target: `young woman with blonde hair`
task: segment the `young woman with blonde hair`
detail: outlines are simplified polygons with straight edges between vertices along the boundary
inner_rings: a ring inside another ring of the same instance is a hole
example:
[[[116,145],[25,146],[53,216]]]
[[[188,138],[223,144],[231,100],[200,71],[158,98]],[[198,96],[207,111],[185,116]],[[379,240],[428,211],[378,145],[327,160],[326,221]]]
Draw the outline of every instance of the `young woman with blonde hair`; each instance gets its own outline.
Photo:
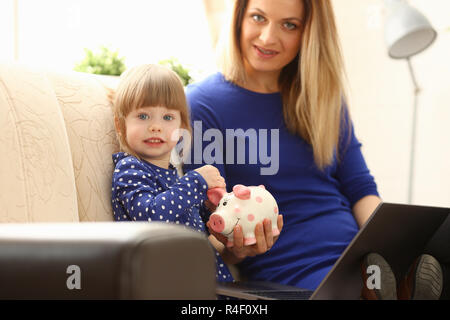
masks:
[[[316,288],[381,200],[378,196],[377,187],[367,167],[351,125],[350,114],[345,102],[343,64],[331,0],[236,0],[233,11],[229,41],[222,56],[221,72],[207,78],[201,82],[188,87],[187,94],[194,126],[201,124],[202,133],[213,127],[223,133],[222,149],[215,152],[215,163],[230,190],[235,184],[258,185],[263,184],[273,194],[279,205],[279,229],[283,228],[279,237],[273,238],[269,220],[256,226],[257,244],[245,247],[241,242],[242,232],[239,228],[234,230],[234,247],[227,248],[225,239],[210,230],[227,262],[236,263],[243,275],[252,280],[267,280],[312,289]],[[199,140],[194,131],[194,147],[190,161],[195,164],[185,166],[190,170],[204,163],[195,152],[195,144],[202,143],[202,151],[207,147],[206,139]],[[260,156],[270,150],[271,161],[279,161],[273,166],[278,170],[269,175],[261,174],[261,169],[268,166],[267,157]],[[236,143],[245,144],[245,164],[236,160],[240,155]],[[253,152],[259,155],[257,163],[250,161],[248,155]],[[230,131],[236,133],[230,138]],[[256,132],[254,136],[245,133]]]

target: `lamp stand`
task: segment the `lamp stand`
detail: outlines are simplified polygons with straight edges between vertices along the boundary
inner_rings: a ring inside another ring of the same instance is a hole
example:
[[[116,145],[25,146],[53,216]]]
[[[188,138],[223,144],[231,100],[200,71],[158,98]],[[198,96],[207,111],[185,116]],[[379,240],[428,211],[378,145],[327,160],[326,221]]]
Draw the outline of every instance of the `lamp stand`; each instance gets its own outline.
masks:
[[[416,137],[417,116],[418,100],[421,89],[418,85],[413,68],[410,57],[405,60],[407,60],[409,70],[414,87],[414,103],[413,107],[412,130],[411,140],[410,161],[409,174],[408,197],[408,203],[412,205],[414,178],[415,157]]]

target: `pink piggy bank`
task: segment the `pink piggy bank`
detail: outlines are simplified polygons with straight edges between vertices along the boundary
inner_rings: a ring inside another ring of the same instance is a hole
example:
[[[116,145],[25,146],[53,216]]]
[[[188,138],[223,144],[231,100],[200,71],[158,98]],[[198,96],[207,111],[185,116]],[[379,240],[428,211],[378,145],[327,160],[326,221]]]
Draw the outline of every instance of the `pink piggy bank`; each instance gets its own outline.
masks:
[[[217,188],[210,189],[207,193],[209,200],[218,207],[215,212],[210,216],[210,226],[213,231],[225,235],[228,239],[227,247],[233,247],[233,231],[235,226],[239,224],[242,228],[244,239],[244,245],[253,245],[256,241],[254,231],[257,223],[262,221],[266,218],[270,219],[273,227],[272,232],[274,236],[279,235],[279,231],[277,225],[278,207],[276,201],[272,195],[261,185],[257,187],[252,186],[234,185],[232,193],[226,193],[225,189]]]

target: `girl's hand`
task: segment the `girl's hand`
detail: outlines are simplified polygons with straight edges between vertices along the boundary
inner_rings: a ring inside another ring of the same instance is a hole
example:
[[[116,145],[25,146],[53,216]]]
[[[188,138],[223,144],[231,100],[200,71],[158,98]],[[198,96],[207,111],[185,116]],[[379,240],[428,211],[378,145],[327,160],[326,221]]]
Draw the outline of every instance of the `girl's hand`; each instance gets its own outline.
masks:
[[[225,246],[222,252],[222,257],[226,263],[234,264],[238,263],[248,256],[252,257],[266,252],[271,249],[271,248],[277,240],[279,236],[273,236],[272,231],[272,225],[271,220],[266,218],[262,223],[260,222],[255,225],[255,233],[256,243],[249,246],[244,246],[243,232],[241,226],[237,225],[233,231],[233,247],[227,247],[228,239],[223,235],[215,232],[210,228],[210,224],[208,220],[207,226],[211,234]],[[277,226],[281,233],[283,225],[283,218],[281,214],[277,217]]]
[[[207,183],[208,185],[208,189],[216,188],[217,187],[221,188],[225,188],[226,186],[224,178],[221,176],[219,170],[215,167],[211,165],[206,165],[196,169],[194,170],[199,173],[204,179]]]

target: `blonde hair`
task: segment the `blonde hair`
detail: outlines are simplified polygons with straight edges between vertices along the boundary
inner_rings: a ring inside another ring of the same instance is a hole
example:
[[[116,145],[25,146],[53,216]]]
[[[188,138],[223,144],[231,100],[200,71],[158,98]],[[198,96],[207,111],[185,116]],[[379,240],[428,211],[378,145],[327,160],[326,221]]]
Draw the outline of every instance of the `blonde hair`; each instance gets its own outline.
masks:
[[[322,170],[334,161],[334,152],[338,156],[339,135],[341,131],[341,124],[347,125],[350,129],[350,121],[342,117],[344,111],[342,105],[345,96],[344,79],[345,75],[342,55],[338,37],[333,8],[330,0],[298,0],[303,1],[305,12],[300,51],[298,56],[282,69],[278,82],[283,102],[283,108],[284,120],[289,131],[300,136],[312,146],[315,163]],[[249,0],[235,0],[231,18],[227,44],[222,44],[219,65],[226,79],[236,84],[245,86],[246,76],[240,42],[242,23],[248,4]]]
[[[163,106],[169,109],[179,110],[181,118],[181,128],[188,130],[190,134],[192,131],[190,123],[189,112],[183,85],[181,80],[177,74],[171,70],[163,66],[151,64],[147,64],[131,68],[124,73],[116,90],[113,95],[114,115],[121,150],[136,156],[129,146],[126,140],[126,132],[125,119],[130,112],[139,108],[146,106]]]

